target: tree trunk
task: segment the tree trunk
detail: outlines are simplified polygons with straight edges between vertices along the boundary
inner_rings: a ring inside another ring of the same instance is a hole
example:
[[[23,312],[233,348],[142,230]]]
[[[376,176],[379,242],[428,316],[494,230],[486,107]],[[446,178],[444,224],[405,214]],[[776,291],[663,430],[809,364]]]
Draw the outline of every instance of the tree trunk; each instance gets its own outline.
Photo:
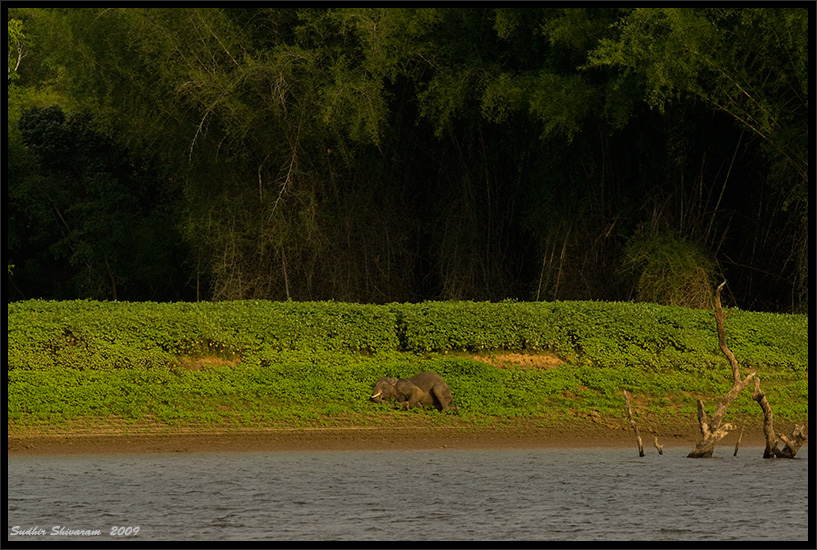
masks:
[[[698,419],[702,438],[695,446],[687,457],[693,458],[711,458],[716,443],[729,433],[735,427],[729,423],[721,425],[721,421],[729,404],[750,382],[755,375],[754,370],[743,381],[740,375],[738,363],[725,341],[725,319],[728,315],[723,312],[720,299],[722,288],[726,285],[726,280],[717,287],[715,298],[715,308],[714,312],[719,343],[719,347],[729,361],[733,376],[733,388],[721,399],[712,418],[709,422],[704,409],[703,403],[699,398],[697,402],[698,410]]]
[[[760,390],[760,383],[759,378],[755,378],[755,386],[752,398],[759,403],[764,414],[764,433],[766,440],[766,447],[764,453],[763,458],[794,458],[798,450],[807,439],[803,425],[795,424],[789,437],[775,433],[773,425],[773,417],[771,407],[766,398],[765,393]],[[784,442],[784,447],[782,450],[778,448],[778,441]]]

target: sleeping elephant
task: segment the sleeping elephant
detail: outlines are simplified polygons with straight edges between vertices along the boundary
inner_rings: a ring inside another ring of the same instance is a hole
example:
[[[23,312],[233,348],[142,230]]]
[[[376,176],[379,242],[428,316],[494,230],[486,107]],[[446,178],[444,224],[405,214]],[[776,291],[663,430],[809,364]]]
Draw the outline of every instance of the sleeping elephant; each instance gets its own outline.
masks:
[[[401,406],[407,408],[421,406],[432,406],[442,411],[450,409],[453,399],[450,388],[440,376],[433,372],[424,372],[406,379],[398,379],[386,377],[381,378],[377,381],[370,399],[377,403],[393,399]]]

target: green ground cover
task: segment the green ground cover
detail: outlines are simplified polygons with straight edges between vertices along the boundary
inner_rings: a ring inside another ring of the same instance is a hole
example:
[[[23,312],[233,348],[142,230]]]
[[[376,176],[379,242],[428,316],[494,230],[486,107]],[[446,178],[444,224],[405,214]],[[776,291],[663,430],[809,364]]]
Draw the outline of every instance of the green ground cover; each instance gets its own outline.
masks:
[[[482,423],[499,418],[554,418],[567,414],[621,418],[624,388],[638,398],[641,412],[659,417],[694,416],[697,397],[711,405],[731,387],[731,370],[718,348],[712,311],[639,303],[575,302],[522,303],[434,302],[418,304],[365,305],[330,302],[282,302],[154,303],[25,301],[8,306],[8,418],[10,427],[56,425],[81,419],[138,421],[148,419],[170,425],[267,426],[346,422],[378,423],[398,414],[416,414],[435,421]],[[808,317],[733,310],[726,322],[727,341],[745,373],[756,369],[777,417],[799,421],[808,417]],[[435,370],[450,384],[458,410],[443,415],[434,411],[399,411],[367,401],[372,387],[379,376],[406,377],[425,370]],[[554,359],[545,366],[514,364],[497,367],[492,359],[505,352]],[[729,416],[760,415],[747,389],[730,405]]]

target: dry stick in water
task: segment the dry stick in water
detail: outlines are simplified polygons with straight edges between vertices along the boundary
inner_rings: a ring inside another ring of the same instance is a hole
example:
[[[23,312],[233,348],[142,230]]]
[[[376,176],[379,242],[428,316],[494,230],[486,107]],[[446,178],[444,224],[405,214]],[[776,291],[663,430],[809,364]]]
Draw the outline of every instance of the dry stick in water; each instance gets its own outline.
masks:
[[[737,456],[740,445],[744,431],[746,423],[745,421],[744,421],[739,434],[738,439],[736,443],[734,451],[733,456]]]
[[[654,445],[655,447],[658,451],[659,455],[663,455],[663,445],[659,443],[657,436],[653,434],[654,436]]]
[[[629,397],[628,392],[624,389],[624,394],[626,406],[627,417],[630,425],[633,429],[635,433],[640,457],[644,457],[643,444],[642,439],[640,435],[638,427],[632,415]]]

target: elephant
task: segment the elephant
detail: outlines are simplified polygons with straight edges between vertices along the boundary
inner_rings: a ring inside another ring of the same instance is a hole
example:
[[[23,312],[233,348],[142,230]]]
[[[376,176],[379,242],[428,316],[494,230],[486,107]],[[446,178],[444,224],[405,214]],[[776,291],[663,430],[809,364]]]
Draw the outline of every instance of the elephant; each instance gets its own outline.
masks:
[[[396,401],[398,406],[402,406],[406,408],[415,407],[432,406],[441,411],[445,411],[451,408],[453,398],[450,388],[440,376],[434,372],[426,371],[406,379],[399,379],[388,377],[382,377],[376,383],[370,398],[374,402],[379,403],[392,399]]]

